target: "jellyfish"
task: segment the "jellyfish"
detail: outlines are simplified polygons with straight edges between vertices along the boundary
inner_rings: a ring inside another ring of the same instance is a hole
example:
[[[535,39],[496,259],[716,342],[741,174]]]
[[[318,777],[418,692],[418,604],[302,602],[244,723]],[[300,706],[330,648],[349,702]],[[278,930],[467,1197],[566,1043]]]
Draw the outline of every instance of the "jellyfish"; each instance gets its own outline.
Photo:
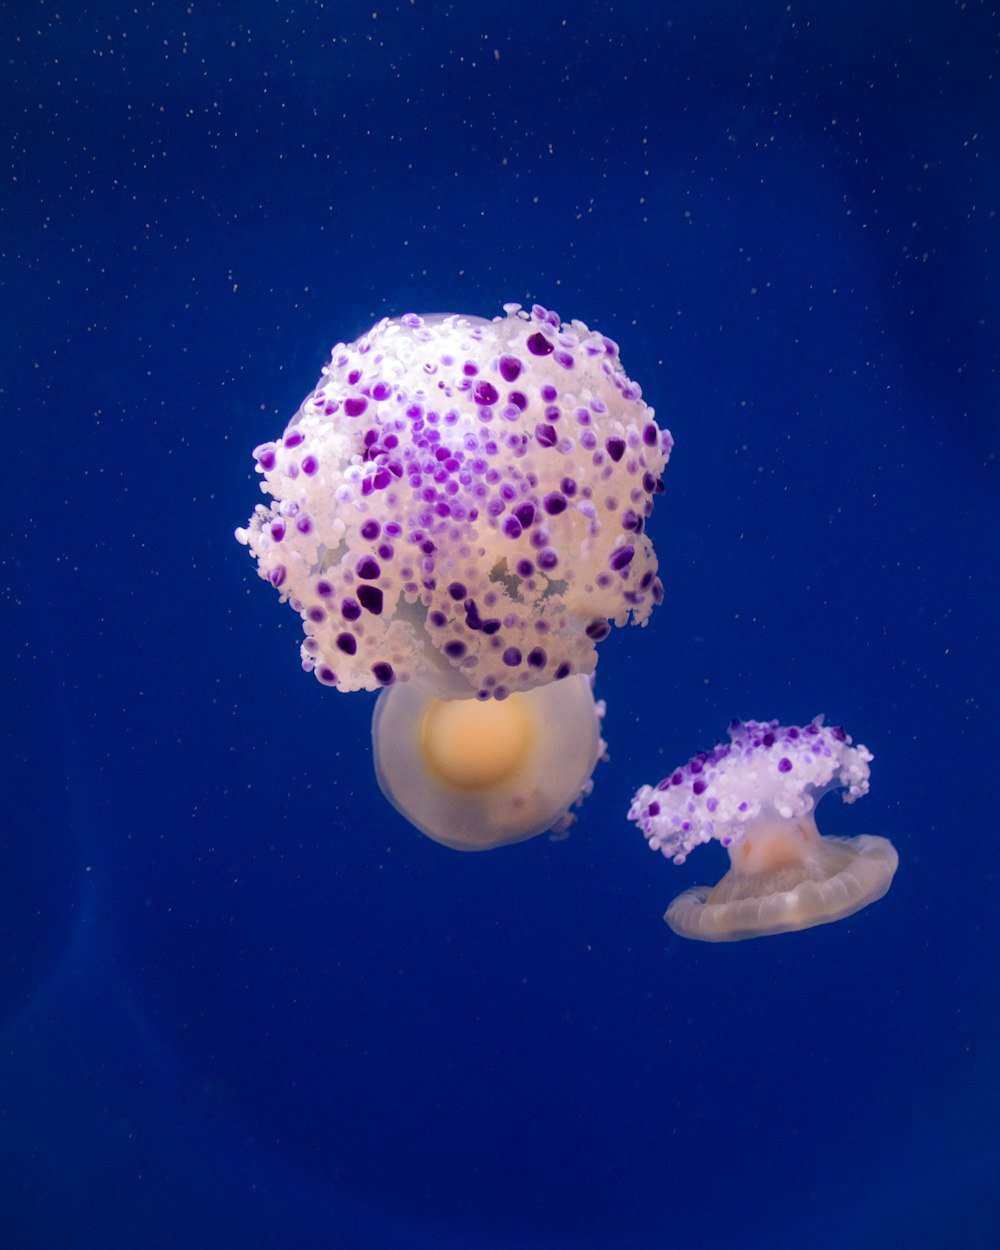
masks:
[[[714,839],[728,849],[731,867],[715,886],[690,888],[673,900],[663,918],[677,935],[708,941],[732,941],[798,930],[843,919],[881,898],[888,890],[898,864],[898,854],[888,839],[870,835],[845,838],[819,834],[814,814],[819,799],[829,790],[842,787],[844,802],[851,803],[868,792],[872,754],[862,745],[855,746],[842,728],[825,726],[821,715],[804,727],[782,726],[776,722],[732,721],[729,742],[698,754],[655,786],[643,785],[635,795],[629,813],[653,849],[680,865],[694,847]]]
[[[254,451],[262,491],[269,499],[235,535],[257,561],[258,572],[302,618],[302,667],[329,689],[380,691],[372,719],[376,778],[386,798],[421,832],[453,849],[487,849],[567,825],[569,808],[586,792],[603,746],[593,684],[598,645],[614,625],[645,624],[664,593],[647,525],[673,443],[621,365],[617,344],[578,321],[563,324],[555,312],[508,303],[501,318],[412,314],[380,321],[353,344],[337,343],[319,381],[280,437]]]

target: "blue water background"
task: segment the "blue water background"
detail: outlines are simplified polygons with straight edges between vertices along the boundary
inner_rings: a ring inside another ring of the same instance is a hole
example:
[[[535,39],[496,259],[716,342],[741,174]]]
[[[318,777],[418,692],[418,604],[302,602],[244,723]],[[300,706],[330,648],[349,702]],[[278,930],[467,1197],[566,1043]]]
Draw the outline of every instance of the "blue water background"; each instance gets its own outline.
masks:
[[[6,3],[3,109],[9,170],[0,199],[3,478],[0,892],[0,1245],[6,1250],[237,1248],[620,1250],[994,1246],[1000,1244],[1000,910],[997,900],[998,213],[1000,209],[998,15],[992,3],[401,3],[100,4]],[[617,630],[600,648],[610,757],[571,837],[466,857],[427,842],[386,806],[372,776],[368,736],[373,696],[327,692],[298,668],[299,626],[231,536],[259,498],[249,450],[282,430],[336,342],[405,310],[497,314],[505,300],[542,303],[609,333],[677,446],[651,526],[668,595],[646,630]],[[716,740],[732,715],[802,722],[823,711],[875,752],[872,793],[853,808],[828,797],[819,813],[826,832],[891,836],[902,860],[889,896],[846,922],[793,935],[714,948],[673,937],[660,917],[676,892],[721,874],[725,854],[712,845],[678,869],[652,853],[624,817],[632,791]]]

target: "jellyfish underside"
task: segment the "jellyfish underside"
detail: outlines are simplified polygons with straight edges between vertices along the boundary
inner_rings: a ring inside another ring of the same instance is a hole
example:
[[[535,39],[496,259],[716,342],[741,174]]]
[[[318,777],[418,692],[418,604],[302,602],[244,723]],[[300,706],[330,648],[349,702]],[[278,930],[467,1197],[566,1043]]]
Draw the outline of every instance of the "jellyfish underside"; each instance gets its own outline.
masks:
[[[899,858],[889,840],[868,834],[849,839],[821,835],[811,814],[793,821],[773,820],[748,830],[743,839],[729,848],[730,869],[714,887],[693,887],[675,898],[663,917],[672,930],[680,936],[714,942],[733,941],[794,931],[840,920],[879,900],[889,889]]]
[[[600,754],[599,723],[589,677],[578,675],[498,700],[446,699],[415,682],[395,685],[380,693],[372,724],[376,775],[384,796],[409,822],[433,840],[455,850],[484,850],[529,839],[553,827],[584,790]]]

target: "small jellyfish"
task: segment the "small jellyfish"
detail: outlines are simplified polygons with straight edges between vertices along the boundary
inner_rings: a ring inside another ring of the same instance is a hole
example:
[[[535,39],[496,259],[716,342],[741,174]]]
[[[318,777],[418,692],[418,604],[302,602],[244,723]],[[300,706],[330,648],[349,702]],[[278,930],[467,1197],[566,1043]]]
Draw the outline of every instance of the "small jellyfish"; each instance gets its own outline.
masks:
[[[418,829],[449,846],[475,850],[525,839],[562,822],[569,805],[585,791],[601,750],[599,716],[591,688],[599,644],[613,625],[644,624],[664,594],[647,525],[673,442],[620,364],[617,345],[577,320],[566,324],[545,308],[508,304],[494,321],[456,315],[385,318],[353,344],[338,343],[318,383],[279,439],[260,445],[253,454],[268,500],[236,534],[256,559],[259,572],[299,614],[303,622],[302,663],[325,687],[381,691],[372,724],[377,777],[386,796]]]
[[[698,754],[654,787],[644,786],[635,794],[629,814],[653,848],[680,865],[695,846],[716,839],[729,850],[730,869],[714,887],[695,887],[682,893],[670,905],[663,919],[677,935],[708,941],[732,941],[802,929],[843,919],[882,897],[888,891],[898,864],[898,854],[887,838],[865,835],[852,838],[820,836],[814,815],[817,802],[830,789],[843,788],[843,801],[851,803],[868,792],[871,754],[837,727],[825,727],[821,715],[806,727],[780,726],[778,722],[734,721],[729,730],[731,742]]]

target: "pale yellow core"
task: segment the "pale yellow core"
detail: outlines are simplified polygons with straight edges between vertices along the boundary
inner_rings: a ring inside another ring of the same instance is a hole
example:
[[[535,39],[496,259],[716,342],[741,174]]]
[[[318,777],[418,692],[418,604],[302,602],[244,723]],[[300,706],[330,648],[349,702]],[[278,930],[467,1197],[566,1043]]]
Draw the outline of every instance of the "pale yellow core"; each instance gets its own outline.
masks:
[[[766,875],[799,865],[814,857],[817,847],[823,843],[813,817],[809,815],[794,821],[778,822],[756,828],[745,835],[743,841],[730,848],[731,868],[741,875]]]
[[[523,696],[515,694],[502,701],[466,699],[447,701],[435,698],[430,700],[421,721],[419,734],[420,748],[428,769],[441,780],[455,788],[470,790],[495,786],[513,775],[534,746],[536,730],[534,719],[524,705]]]

